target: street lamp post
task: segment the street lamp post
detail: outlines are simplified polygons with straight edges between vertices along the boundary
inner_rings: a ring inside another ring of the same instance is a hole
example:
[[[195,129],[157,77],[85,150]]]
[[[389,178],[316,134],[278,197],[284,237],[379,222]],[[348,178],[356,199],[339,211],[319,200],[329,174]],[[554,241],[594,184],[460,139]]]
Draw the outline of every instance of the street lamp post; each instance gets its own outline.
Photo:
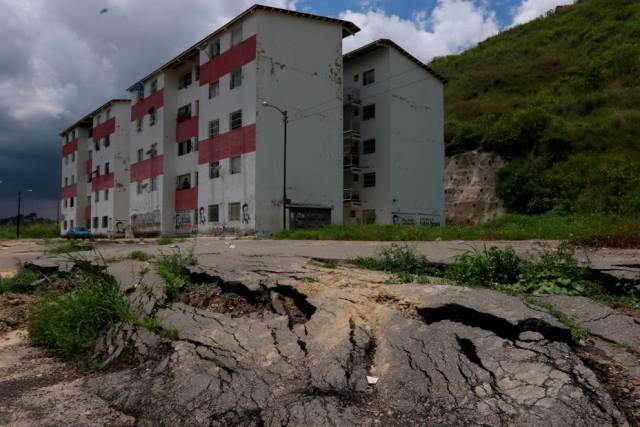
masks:
[[[283,229],[286,230],[286,209],[287,199],[286,188],[287,166],[287,132],[288,116],[288,112],[277,107],[263,100],[262,105],[266,107],[272,108],[280,112],[283,118],[284,129],[283,152],[283,159],[284,157],[283,166],[283,204],[282,221]]]
[[[22,191],[18,191],[18,209],[17,222],[16,237],[18,240],[20,236],[20,232],[21,212],[21,203]],[[32,190],[30,189],[25,191],[27,192],[31,192]]]

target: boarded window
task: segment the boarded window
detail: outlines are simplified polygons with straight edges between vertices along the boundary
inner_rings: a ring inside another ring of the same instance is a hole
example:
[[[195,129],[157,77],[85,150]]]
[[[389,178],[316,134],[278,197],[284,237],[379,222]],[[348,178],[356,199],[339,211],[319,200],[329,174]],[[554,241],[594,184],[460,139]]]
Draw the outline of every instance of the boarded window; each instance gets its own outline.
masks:
[[[369,104],[371,105],[364,106],[363,109],[363,117],[362,115],[363,120],[367,120],[375,118],[376,112],[375,104]]]
[[[371,84],[375,82],[375,71],[376,70],[373,69],[366,71],[363,74],[363,85],[365,86]]]
[[[208,208],[208,222],[219,222],[219,205],[215,204],[217,205],[209,205]]]
[[[232,157],[230,160],[230,173],[232,174],[236,174],[241,173],[241,157],[239,156],[235,156],[237,157]]]
[[[228,221],[240,221],[241,211],[240,203],[230,203],[228,206]]]
[[[209,175],[210,179],[219,178],[220,176],[220,161],[216,161],[209,164]]]
[[[363,185],[365,188],[370,187],[375,187],[376,185],[376,174],[377,173],[374,172],[370,173],[365,173],[363,176]]]
[[[374,139],[368,139],[370,140],[365,140],[363,143],[363,154],[372,154],[376,152],[376,140]]]
[[[236,129],[242,127],[242,110],[238,110],[233,112],[230,114],[230,129]]]
[[[209,138],[215,137],[219,135],[219,119],[217,119],[209,121],[208,126],[208,134]]]

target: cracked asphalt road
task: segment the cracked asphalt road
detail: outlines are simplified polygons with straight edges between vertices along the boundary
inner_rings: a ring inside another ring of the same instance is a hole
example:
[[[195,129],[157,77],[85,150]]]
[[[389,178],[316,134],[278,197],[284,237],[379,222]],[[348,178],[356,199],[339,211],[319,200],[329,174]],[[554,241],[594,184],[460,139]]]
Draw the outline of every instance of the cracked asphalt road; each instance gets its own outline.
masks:
[[[195,249],[198,263],[189,270],[194,283],[216,283],[224,293],[243,299],[254,309],[236,313],[197,308],[186,302],[168,302],[164,284],[150,264],[133,261],[113,261],[107,271],[128,296],[138,316],[153,315],[164,327],[178,332],[175,340],[127,324],[101,338],[100,355],[112,365],[110,371],[84,379],[83,389],[119,413],[135,419],[138,425],[509,425],[594,426],[639,424],[634,381],[640,365],[635,348],[639,346],[640,326],[634,318],[590,301],[570,298],[552,302],[571,311],[578,321],[595,327],[598,339],[609,345],[606,350],[595,339],[592,352],[572,346],[569,330],[546,312],[529,306],[519,299],[489,290],[442,285],[387,285],[385,274],[340,266],[332,268],[309,262],[307,257],[334,258],[352,257],[351,249],[371,253],[380,245],[365,243],[333,247],[325,242],[278,242],[270,248],[264,241],[199,240]],[[118,244],[101,247],[104,257],[127,254],[130,247]],[[143,250],[170,252],[176,248],[143,246]],[[451,255],[451,248],[436,246],[444,258]],[[607,320],[615,320],[615,327],[607,329]],[[370,384],[366,377],[377,377],[377,384]],[[192,241],[179,244],[188,249]],[[442,261],[432,252],[432,260]]]

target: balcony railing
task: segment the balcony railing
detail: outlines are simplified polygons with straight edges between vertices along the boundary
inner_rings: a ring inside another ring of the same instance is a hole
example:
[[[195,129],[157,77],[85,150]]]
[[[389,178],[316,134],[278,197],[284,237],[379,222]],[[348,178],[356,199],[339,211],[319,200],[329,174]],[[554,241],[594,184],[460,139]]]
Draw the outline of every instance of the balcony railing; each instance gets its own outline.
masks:
[[[360,160],[359,155],[353,154],[344,154],[343,159],[343,163],[345,168],[359,168],[360,166]]]
[[[343,93],[344,97],[344,105],[352,105],[357,106],[361,105],[361,98],[360,89],[353,87],[349,88],[345,88]]]
[[[360,198],[359,193],[357,190],[351,188],[347,188],[343,190],[343,198],[344,202],[351,202],[358,203],[360,202]]]

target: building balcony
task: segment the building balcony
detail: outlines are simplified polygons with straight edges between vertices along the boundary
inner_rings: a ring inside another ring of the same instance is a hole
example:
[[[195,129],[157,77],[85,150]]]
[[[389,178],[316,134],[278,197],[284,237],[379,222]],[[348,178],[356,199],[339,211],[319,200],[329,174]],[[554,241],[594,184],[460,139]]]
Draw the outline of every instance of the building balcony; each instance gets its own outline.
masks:
[[[360,160],[359,155],[355,154],[344,154],[343,159],[343,165],[345,170],[351,170],[352,173],[360,173],[361,170],[360,165]]]
[[[361,140],[360,121],[358,120],[353,119],[349,120],[345,120],[343,130],[343,137],[346,142],[352,141],[357,142]]]
[[[359,108],[362,103],[361,98],[360,89],[352,87],[353,88],[345,88],[343,94],[343,101],[345,107],[354,107]]]
[[[343,191],[343,202],[347,204],[358,205],[360,205],[360,196],[358,191],[354,189],[350,188],[345,188]]]

